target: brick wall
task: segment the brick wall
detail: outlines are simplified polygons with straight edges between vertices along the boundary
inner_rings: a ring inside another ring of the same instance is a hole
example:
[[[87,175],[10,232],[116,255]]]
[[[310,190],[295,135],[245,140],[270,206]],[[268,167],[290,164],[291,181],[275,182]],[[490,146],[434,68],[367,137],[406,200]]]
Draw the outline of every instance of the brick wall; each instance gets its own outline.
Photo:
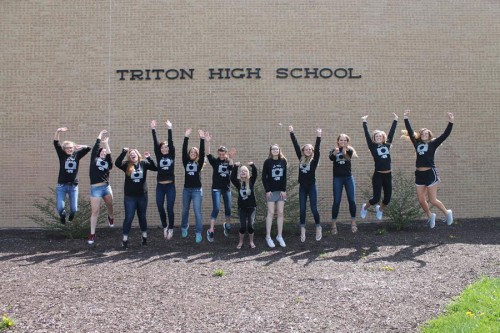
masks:
[[[58,162],[51,142],[56,128],[66,125],[71,130],[60,137],[91,145],[102,128],[110,131],[113,156],[117,157],[122,147],[136,147],[141,151],[153,151],[149,121],[155,119],[162,123],[168,119],[174,123],[174,141],[178,150],[176,219],[180,222],[183,177],[180,156],[184,128],[203,129],[212,132],[214,145],[236,146],[238,162],[254,161],[261,167],[271,143],[279,143],[292,164],[296,161],[286,126],[293,124],[300,143],[313,143],[316,127],[323,127],[323,159],[317,171],[320,201],[332,202],[331,165],[327,153],[340,131],[348,134],[360,156],[353,163],[359,205],[364,201],[360,189],[369,189],[373,161],[364,141],[360,117],[368,112],[370,129],[389,129],[392,114],[411,107],[414,128],[427,127],[440,135],[447,123],[446,112],[454,112],[456,116],[454,132],[437,153],[437,163],[442,179],[438,197],[460,217],[498,216],[500,156],[498,146],[500,125],[495,116],[499,107],[499,25],[500,4],[495,1],[424,1],[384,2],[362,1],[129,1],[23,1],[6,0],[0,2],[0,76],[1,116],[0,149],[3,156],[0,199],[0,227],[33,227],[25,216],[34,212],[32,204],[57,183]],[[353,68],[362,78],[276,79],[275,69],[280,68]],[[118,80],[117,69],[155,69],[195,69],[194,78],[182,80]],[[397,139],[393,148],[393,170],[413,175],[415,157],[410,143]],[[208,79],[208,68],[260,68],[260,79]],[[111,177],[117,212],[122,215],[123,172],[114,169]],[[205,222],[209,219],[211,171],[209,166],[203,171]],[[155,176],[153,172],[149,177],[151,190],[148,216],[152,225],[159,223],[154,200]],[[80,194],[88,197],[88,156],[80,167]],[[344,195],[340,218],[348,218],[347,201]],[[329,208],[321,211],[323,221],[330,221]],[[159,137],[166,139],[166,127],[158,126]]]

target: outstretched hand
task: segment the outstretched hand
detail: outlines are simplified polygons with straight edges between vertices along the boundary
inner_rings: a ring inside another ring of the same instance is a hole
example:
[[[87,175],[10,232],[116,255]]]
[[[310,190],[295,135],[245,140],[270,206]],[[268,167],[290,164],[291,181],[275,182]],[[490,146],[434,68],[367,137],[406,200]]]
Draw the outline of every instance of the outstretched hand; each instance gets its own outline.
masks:
[[[64,132],[68,131],[68,128],[66,127],[60,127],[62,128],[58,128],[57,131],[58,132]]]
[[[412,111],[408,109],[404,111],[404,116],[405,118],[409,117],[409,116],[411,112]]]
[[[397,114],[395,113],[393,113],[394,116],[394,120],[398,120],[399,118]]]
[[[454,114],[450,112],[447,113],[449,120],[449,122],[453,122],[454,120]]]
[[[172,122],[171,124],[170,120],[167,119],[167,121],[165,123],[168,129],[172,129]]]
[[[189,137],[192,132],[192,130],[193,129],[189,128],[185,130],[185,137]]]
[[[157,123],[156,125],[156,120],[152,120],[150,124],[151,129],[156,129]]]
[[[293,132],[293,126],[291,125],[288,126],[289,132]]]
[[[364,115],[366,116],[361,117],[361,119],[363,122],[367,122],[368,115]]]

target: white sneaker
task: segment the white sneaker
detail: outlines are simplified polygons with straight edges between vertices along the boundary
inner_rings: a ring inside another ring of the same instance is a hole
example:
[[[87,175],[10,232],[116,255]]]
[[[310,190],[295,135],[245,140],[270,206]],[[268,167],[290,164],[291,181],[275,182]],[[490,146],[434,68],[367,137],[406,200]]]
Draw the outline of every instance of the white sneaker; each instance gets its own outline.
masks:
[[[360,217],[363,219],[365,219],[367,214],[367,210],[365,209],[366,205],[366,204],[365,202],[362,206],[360,214]]]
[[[317,226],[316,229],[316,241],[320,241],[322,238],[322,228],[321,226]]]
[[[278,236],[277,235],[276,240],[279,244],[280,246],[284,248],[285,246],[286,248],[286,243],[285,243],[283,238],[281,237],[283,236]]]
[[[447,225],[449,225],[453,224],[453,216],[451,208],[450,210],[447,210],[446,217],[446,221]]]
[[[171,240],[173,237],[173,229],[168,229],[167,232],[167,236],[166,238],[167,240]]]
[[[376,205],[375,209],[376,211],[376,215],[378,220],[381,220],[383,215],[383,211],[381,210],[380,209],[380,205]]]
[[[164,239],[167,239],[168,233],[168,227],[165,227],[164,230]]]
[[[274,244],[273,240],[269,237],[264,238],[266,239],[267,244],[270,248],[274,248],[275,246],[275,242]]]
[[[430,219],[429,217],[428,222],[429,226],[431,229],[435,227],[435,222],[436,214],[434,213],[432,213]]]

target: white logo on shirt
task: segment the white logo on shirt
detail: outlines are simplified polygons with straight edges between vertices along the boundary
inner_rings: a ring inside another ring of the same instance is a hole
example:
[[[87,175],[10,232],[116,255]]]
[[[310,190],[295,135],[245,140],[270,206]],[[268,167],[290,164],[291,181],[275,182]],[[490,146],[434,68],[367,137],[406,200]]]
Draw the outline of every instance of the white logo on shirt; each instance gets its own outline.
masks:
[[[160,168],[163,170],[169,170],[170,166],[171,166],[173,161],[169,158],[162,157],[159,164],[160,164]]]
[[[229,168],[227,163],[223,163],[225,164],[220,164],[218,168],[218,172],[221,178],[222,177],[228,177],[229,173]]]
[[[425,154],[428,150],[428,144],[419,144],[417,147],[417,151],[419,155],[421,155]]]
[[[283,177],[284,173],[283,169],[281,165],[274,165],[272,171],[272,176],[274,180],[278,181]]]
[[[302,163],[301,163],[299,167],[300,171],[303,173],[308,173],[310,170],[310,164]]]
[[[109,165],[107,161],[105,160],[100,159],[102,158],[97,158],[96,163],[97,168],[101,171],[104,171],[109,169]]]
[[[377,147],[377,152],[380,157],[385,159],[386,158],[387,158],[390,153],[389,149],[387,147],[383,146],[378,148]]]
[[[71,174],[75,172],[77,168],[77,163],[74,157],[72,156],[70,157],[68,157],[65,163],[65,168],[66,172]]]
[[[188,175],[194,176],[195,174],[198,170],[198,164],[195,162],[189,162],[186,166],[186,171]]]

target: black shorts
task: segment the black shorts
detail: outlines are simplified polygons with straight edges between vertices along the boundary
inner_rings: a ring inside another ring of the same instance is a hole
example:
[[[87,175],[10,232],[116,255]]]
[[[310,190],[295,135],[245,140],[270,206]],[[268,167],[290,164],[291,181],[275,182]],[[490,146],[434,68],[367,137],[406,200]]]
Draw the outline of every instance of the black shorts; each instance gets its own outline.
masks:
[[[436,168],[431,168],[431,169],[424,171],[415,170],[415,182],[416,186],[432,186],[439,183],[440,179]]]

